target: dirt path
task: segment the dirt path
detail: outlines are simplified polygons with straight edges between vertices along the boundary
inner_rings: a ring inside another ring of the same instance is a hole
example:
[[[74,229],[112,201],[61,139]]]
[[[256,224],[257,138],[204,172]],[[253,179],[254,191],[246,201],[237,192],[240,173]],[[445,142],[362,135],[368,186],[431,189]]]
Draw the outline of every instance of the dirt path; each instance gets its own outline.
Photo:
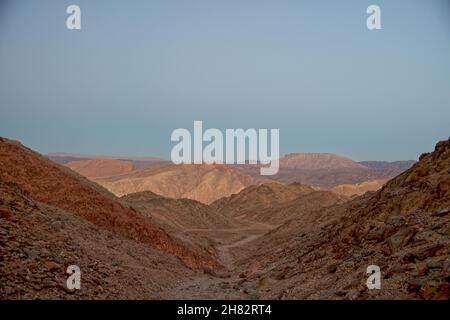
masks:
[[[252,241],[257,239],[263,235],[261,234],[257,234],[255,235],[251,235],[241,240],[235,242],[231,244],[223,245],[217,247],[218,253],[218,258],[221,263],[229,270],[231,270],[233,266],[233,264],[235,260],[233,256],[230,252],[230,249],[242,246]]]
[[[192,277],[180,282],[174,287],[162,293],[163,298],[166,296],[171,299],[246,299],[257,298],[254,294],[242,290],[239,284],[242,279],[239,276],[240,270],[234,266],[237,259],[242,258],[242,250],[235,250],[243,247],[253,241],[257,239],[276,226],[259,223],[255,223],[250,226],[241,228],[227,229],[188,229],[182,233],[200,233],[215,243],[217,243],[216,247],[218,260],[228,271],[224,273],[216,275],[212,275],[203,273],[197,273]]]

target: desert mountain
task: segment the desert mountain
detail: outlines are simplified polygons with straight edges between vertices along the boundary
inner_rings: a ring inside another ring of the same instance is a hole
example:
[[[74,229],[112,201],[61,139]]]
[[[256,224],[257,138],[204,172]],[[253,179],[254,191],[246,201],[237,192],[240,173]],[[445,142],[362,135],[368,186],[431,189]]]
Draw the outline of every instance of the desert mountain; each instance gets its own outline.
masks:
[[[178,257],[189,267],[198,268],[215,268],[220,266],[215,260],[198,255],[170,237],[167,233],[153,224],[141,214],[120,203],[115,196],[96,184],[91,182],[72,171],[53,162],[16,142],[2,138],[0,138],[0,182],[16,185],[32,199],[50,206],[73,213],[100,227],[125,238],[142,242],[150,247]]]
[[[364,165],[358,163],[348,158],[330,153],[292,153],[287,155],[280,159],[280,167],[284,168],[293,169],[309,170],[344,169],[367,169]]]
[[[63,165],[72,162],[86,160],[103,159],[120,160],[132,163],[134,168],[140,168],[160,164],[167,164],[168,162],[161,158],[152,156],[142,157],[113,156],[109,156],[88,154],[68,153],[60,152],[58,153],[50,153],[45,155],[46,157],[55,162]]]
[[[118,196],[145,191],[151,191],[164,197],[193,199],[207,204],[223,197],[227,197],[238,192],[249,185],[257,185],[263,182],[277,181],[283,183],[299,183],[313,186],[318,189],[333,189],[336,193],[348,196],[359,195],[367,191],[375,190],[382,186],[382,182],[404,171],[412,165],[415,161],[402,161],[390,162],[376,161],[356,162],[348,158],[329,153],[297,153],[289,154],[280,159],[280,170],[277,175],[261,177],[259,165],[190,165],[174,166],[170,162],[160,161],[156,158],[100,158],[96,156],[84,155],[92,159],[67,162],[83,155],[62,154],[47,154],[50,159],[64,164],[75,171],[105,187]]]
[[[295,182],[324,189],[329,189],[344,184],[358,184],[369,181],[378,180],[389,179],[405,171],[413,165],[415,161],[397,161],[393,162],[375,161],[357,162],[348,158],[328,153],[293,153],[281,158],[279,172],[275,175],[266,177],[282,183],[293,183]],[[259,175],[259,165],[238,165],[237,168],[246,173],[255,176]]]
[[[264,181],[258,177],[252,177],[226,165],[211,165],[205,164],[201,165],[175,165],[137,170],[124,175],[94,180],[116,195],[121,196],[132,193],[145,191],[149,191],[165,197],[174,198],[185,198],[199,201],[208,204],[218,199],[238,192],[249,185],[261,183]]]
[[[265,298],[296,299],[300,298],[315,299],[393,299],[406,298],[449,299],[450,253],[450,139],[438,143],[433,153],[421,155],[419,162],[405,172],[386,183],[381,190],[369,193],[340,205],[301,214],[249,245],[250,257],[241,261],[247,271],[243,285],[246,291],[257,291]],[[382,271],[381,290],[368,290],[366,286],[366,270],[369,265],[378,265]]]
[[[113,176],[127,173],[133,171],[133,166],[132,162],[128,161],[119,160],[113,159],[100,159],[82,160],[74,161],[66,163],[65,166],[73,170],[86,177],[94,179],[96,178]]]

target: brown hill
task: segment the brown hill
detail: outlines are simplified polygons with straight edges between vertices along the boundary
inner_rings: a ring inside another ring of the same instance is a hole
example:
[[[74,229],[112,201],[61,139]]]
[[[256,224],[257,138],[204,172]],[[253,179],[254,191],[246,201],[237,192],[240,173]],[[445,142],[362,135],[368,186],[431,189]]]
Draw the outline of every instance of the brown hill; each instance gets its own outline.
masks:
[[[72,171],[53,162],[16,142],[2,138],[0,138],[0,181],[4,183],[12,183],[17,185],[35,200],[60,209],[74,213],[98,226],[123,237],[139,241],[163,252],[178,256],[187,265],[194,268],[200,267],[205,268],[215,268],[219,267],[218,263],[213,259],[201,257],[170,237],[162,230],[150,222],[142,215],[118,202],[116,197],[97,185],[85,179]]]
[[[197,201],[189,199],[178,199],[166,198],[148,191],[124,195],[121,200],[128,204],[148,218],[153,222],[169,232],[173,236],[179,239],[185,244],[190,244],[195,248],[199,248],[203,249],[205,253],[216,255],[212,242],[202,234],[195,233],[198,230],[208,230],[212,231],[216,230],[242,227],[243,224],[236,221],[232,218],[221,214],[209,206]]]
[[[127,173],[133,171],[133,164],[129,161],[118,160],[112,159],[94,159],[90,160],[82,160],[69,162],[64,165],[71,169],[88,178],[93,179],[103,177],[113,176]]]
[[[265,180],[252,177],[226,165],[214,165],[205,164],[201,165],[174,165],[157,168],[150,168],[134,171],[130,173],[115,177],[96,179],[97,182],[119,197],[127,194],[145,191],[151,191],[162,196],[172,198],[185,198],[199,201],[208,204],[218,199],[238,192],[247,186],[260,183]]]
[[[216,209],[219,213],[248,221],[268,223],[276,225],[281,224],[287,220],[293,218],[299,214],[311,210],[330,206],[348,199],[327,191],[315,191],[313,188],[296,183],[288,185],[284,185],[277,183],[269,183],[256,186],[251,186],[243,190],[237,194],[214,202],[211,206]]]
[[[125,195],[121,199],[138,210],[147,214],[153,219],[173,230],[182,231],[188,229],[198,228],[211,229],[229,228],[236,227],[237,222],[231,218],[224,216],[218,212],[214,211],[211,207],[195,200],[187,199],[175,199],[162,197],[149,191],[142,192]]]
[[[284,185],[276,182],[270,182],[259,185],[252,185],[231,196],[222,198],[212,203],[211,206],[218,212],[228,216],[232,216],[236,217],[244,215],[249,212],[258,212],[265,209],[272,208],[303,195],[315,191],[310,187],[296,183],[288,185]]]
[[[342,205],[314,211],[291,220],[257,241],[248,250],[254,253],[242,262],[246,267],[247,276],[242,289],[250,291],[255,290],[262,293],[262,297],[288,299],[306,298],[335,299],[361,299],[372,298],[393,299],[406,298],[449,299],[450,253],[450,139],[437,144],[434,153],[422,155],[419,162],[410,169],[390,181],[379,191],[366,194]],[[379,265],[382,273],[382,290],[368,290],[365,284],[367,279],[366,268],[370,265]]]

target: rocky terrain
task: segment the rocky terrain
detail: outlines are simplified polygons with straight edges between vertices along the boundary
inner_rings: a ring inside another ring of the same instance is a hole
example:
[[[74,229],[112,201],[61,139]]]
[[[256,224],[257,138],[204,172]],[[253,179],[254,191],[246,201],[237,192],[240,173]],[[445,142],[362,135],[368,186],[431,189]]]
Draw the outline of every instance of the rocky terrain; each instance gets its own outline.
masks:
[[[218,213],[249,221],[268,223],[275,226],[295,217],[300,213],[309,211],[312,209],[324,208],[339,203],[345,202],[347,197],[338,195],[327,191],[317,191],[310,187],[295,183],[288,185],[284,185],[277,183],[270,183],[257,186],[251,186],[232,196],[218,200],[211,205]]]
[[[7,281],[0,282],[0,299],[32,299],[39,298],[62,299],[268,299],[449,299],[450,255],[450,140],[438,143],[433,153],[421,155],[419,162],[396,177],[375,187],[369,182],[354,186],[339,186],[331,190],[295,183],[288,184],[254,178],[237,167],[231,168],[221,165],[187,166],[160,165],[137,168],[133,165],[130,172],[121,173],[123,160],[88,159],[87,168],[97,167],[99,176],[91,181],[68,168],[57,164],[15,142],[1,138],[0,143],[0,276]],[[354,164],[349,160],[329,156],[325,162],[319,159],[308,170],[317,171],[320,166],[339,166],[335,160],[342,164],[339,170],[367,170],[393,173],[407,164],[378,163]],[[64,270],[71,264],[78,264],[83,271],[82,290],[70,291],[64,285],[67,275]],[[370,265],[379,265],[382,275],[380,290],[368,290],[366,269]],[[137,190],[119,198],[94,182],[108,183],[118,189]],[[290,165],[306,158],[290,155]],[[150,185],[161,193],[138,189]],[[381,187],[349,199],[351,194]],[[101,173],[104,169],[114,175],[103,177]],[[84,168],[79,162],[74,168]]]
[[[159,299],[161,289],[171,285],[178,279],[189,276],[192,272],[176,256],[164,254],[139,241],[130,240],[98,226],[71,212],[36,201],[16,184],[0,182],[0,300],[8,299]],[[66,286],[67,275],[66,270],[69,265],[78,265],[81,270],[81,290],[69,290]]]
[[[166,198],[155,194],[149,191],[145,191],[122,196],[121,200],[134,209],[138,211],[154,223],[159,226],[184,243],[191,246],[197,250],[202,249],[206,253],[216,255],[215,244],[213,240],[195,231],[202,230],[220,230],[240,227],[243,225],[242,221],[237,221],[231,217],[223,215],[215,210],[211,207],[195,200]]]
[[[250,256],[240,261],[246,271],[243,283],[245,290],[258,292],[261,298],[298,299],[411,299],[450,299],[450,254],[450,139],[437,144],[434,152],[422,155],[419,162],[410,169],[390,181],[379,191],[366,194],[343,204],[302,214],[249,245]],[[368,265],[380,265],[382,276],[382,290],[368,290],[365,284],[367,277],[365,273]]]

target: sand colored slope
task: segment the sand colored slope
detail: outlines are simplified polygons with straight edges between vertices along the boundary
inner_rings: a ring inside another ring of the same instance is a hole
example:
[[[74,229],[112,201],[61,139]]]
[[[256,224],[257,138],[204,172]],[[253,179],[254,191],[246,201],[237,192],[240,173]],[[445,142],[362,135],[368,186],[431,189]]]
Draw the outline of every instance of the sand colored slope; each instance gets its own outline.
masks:
[[[199,201],[208,204],[220,198],[225,197],[238,192],[250,185],[262,183],[264,180],[252,177],[228,166],[224,165],[204,165],[173,165],[161,168],[154,168],[139,170],[120,176],[108,178],[96,179],[97,182],[118,196],[122,196],[127,194],[145,191],[151,191],[159,195],[171,198],[185,198]]]
[[[133,166],[132,162],[128,161],[119,160],[111,159],[92,159],[90,160],[82,160],[69,162],[64,165],[69,168],[88,178],[93,179],[102,177],[106,177],[118,175],[128,173],[133,170]]]
[[[336,186],[330,189],[334,193],[350,197],[357,195],[361,195],[369,191],[375,191],[380,189],[388,180],[386,179],[382,179],[380,180],[374,180],[356,184],[344,184]]]
[[[286,168],[307,170],[340,169],[366,169],[366,167],[348,158],[334,154],[330,153],[293,153],[287,155],[280,159],[280,168]]]

